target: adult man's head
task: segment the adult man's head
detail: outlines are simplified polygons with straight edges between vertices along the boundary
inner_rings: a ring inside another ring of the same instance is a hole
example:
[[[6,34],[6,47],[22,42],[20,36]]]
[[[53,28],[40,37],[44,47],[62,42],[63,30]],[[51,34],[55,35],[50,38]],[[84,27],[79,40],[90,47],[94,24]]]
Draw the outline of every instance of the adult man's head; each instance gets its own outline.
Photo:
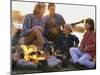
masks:
[[[55,7],[56,7],[54,3],[49,3],[48,6],[49,15],[54,16],[55,14]]]

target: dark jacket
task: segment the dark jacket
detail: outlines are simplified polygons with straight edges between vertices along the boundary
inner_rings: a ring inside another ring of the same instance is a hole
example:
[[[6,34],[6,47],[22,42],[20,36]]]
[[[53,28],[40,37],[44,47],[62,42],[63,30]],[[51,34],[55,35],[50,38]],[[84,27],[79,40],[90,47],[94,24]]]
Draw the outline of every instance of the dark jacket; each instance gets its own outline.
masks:
[[[78,37],[74,36],[76,35],[68,34],[68,36],[67,36],[63,34],[62,34],[56,42],[56,48],[58,49],[59,48],[61,50],[70,50],[68,49],[74,46],[79,44],[79,40]]]

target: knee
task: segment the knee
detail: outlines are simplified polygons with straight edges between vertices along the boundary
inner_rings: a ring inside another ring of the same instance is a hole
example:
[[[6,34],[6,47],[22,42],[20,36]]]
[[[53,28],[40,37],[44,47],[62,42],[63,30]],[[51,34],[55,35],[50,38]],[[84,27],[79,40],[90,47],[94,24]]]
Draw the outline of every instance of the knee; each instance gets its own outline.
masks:
[[[38,29],[33,29],[35,30],[31,33],[36,34],[40,34],[40,30]]]
[[[34,32],[39,32],[39,29],[34,29]]]
[[[82,58],[80,58],[78,62],[80,63],[78,64],[82,64],[80,65],[84,64],[85,60]]]
[[[69,50],[70,53],[74,51],[74,47],[71,47]]]

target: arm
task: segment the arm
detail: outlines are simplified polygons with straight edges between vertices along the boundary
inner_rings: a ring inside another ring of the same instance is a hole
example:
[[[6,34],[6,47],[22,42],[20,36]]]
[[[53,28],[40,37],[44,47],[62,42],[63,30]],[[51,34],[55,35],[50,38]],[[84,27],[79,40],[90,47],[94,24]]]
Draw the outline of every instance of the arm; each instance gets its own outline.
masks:
[[[26,35],[32,31],[32,30],[31,27],[32,29],[31,24],[31,17],[28,15],[26,15],[23,23],[22,34],[22,35]]]
[[[62,18],[61,25],[63,28],[65,23],[66,25],[66,23],[63,17]]]
[[[61,18],[61,26],[59,27],[64,28],[64,26],[66,23],[62,15]]]
[[[90,45],[89,45],[84,48],[85,51],[95,50],[96,49],[96,45],[94,44]]]
[[[83,20],[73,23],[70,24],[73,26],[73,27],[78,24],[83,23],[84,23],[84,18]]]
[[[96,48],[96,34],[94,33],[91,39],[92,44],[88,45],[83,49],[86,51],[95,50]]]
[[[58,14],[58,18],[60,19],[60,28],[64,28],[64,24],[66,24],[65,20],[64,20],[63,16]]]

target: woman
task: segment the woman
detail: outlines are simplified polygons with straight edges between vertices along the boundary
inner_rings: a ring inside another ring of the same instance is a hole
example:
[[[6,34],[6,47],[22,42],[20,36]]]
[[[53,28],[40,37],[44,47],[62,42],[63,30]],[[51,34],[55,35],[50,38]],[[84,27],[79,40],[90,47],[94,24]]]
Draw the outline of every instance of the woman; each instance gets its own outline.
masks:
[[[21,36],[25,37],[25,44],[29,44],[34,41],[33,40],[35,37],[42,48],[45,43],[44,39],[42,34],[44,30],[43,27],[43,18],[42,18],[45,11],[45,4],[43,3],[39,3],[37,4],[36,4],[32,14],[30,14],[26,15],[24,20],[23,27],[22,31]]]
[[[84,19],[85,25],[85,29],[86,31],[84,35],[79,48],[75,47],[70,48],[69,52],[70,51],[71,58],[72,56],[73,63],[78,63],[89,68],[94,68],[95,66],[95,61],[93,61],[96,57],[96,33],[94,31],[94,23],[93,19],[89,18],[88,17],[85,21]]]

